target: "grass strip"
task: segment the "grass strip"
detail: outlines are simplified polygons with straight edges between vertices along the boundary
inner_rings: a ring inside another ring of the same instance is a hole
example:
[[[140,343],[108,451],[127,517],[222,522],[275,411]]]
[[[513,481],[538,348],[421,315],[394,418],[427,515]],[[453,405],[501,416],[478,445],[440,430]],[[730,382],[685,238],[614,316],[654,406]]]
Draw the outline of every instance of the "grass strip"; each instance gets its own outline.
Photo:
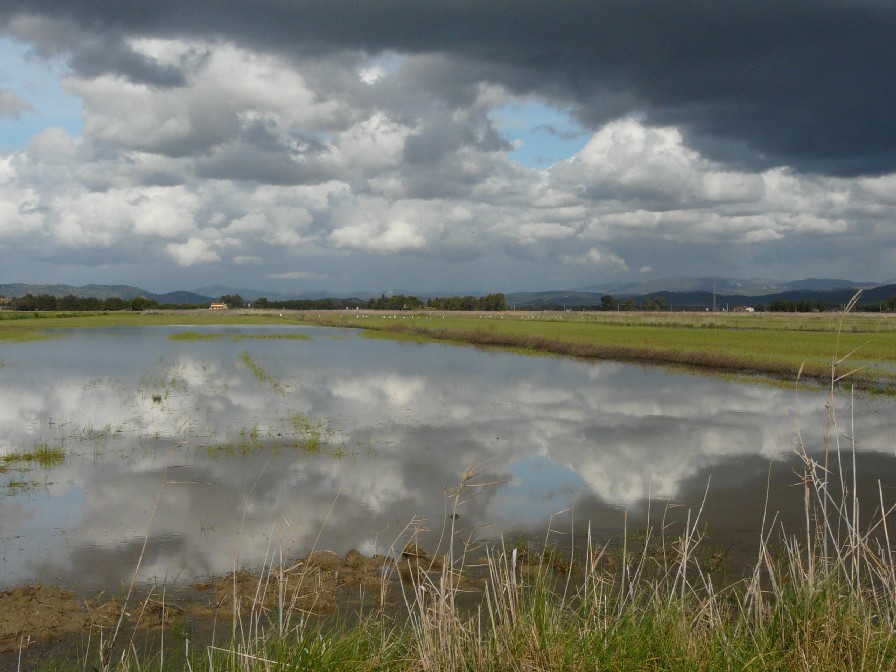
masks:
[[[764,323],[766,316],[731,319],[726,328],[715,326],[707,329],[702,321],[682,321],[678,324],[656,323],[653,316],[645,315],[642,322],[630,316],[624,322],[604,317],[540,319],[512,314],[487,319],[452,315],[418,315],[413,319],[391,319],[383,314],[356,318],[336,313],[320,317],[308,315],[302,319],[317,324],[357,328],[399,335],[406,340],[426,339],[586,358],[680,366],[726,374],[765,375],[792,382],[802,370],[802,376],[825,384],[830,380],[833,352],[852,353],[851,361],[857,369],[850,381],[862,390],[892,392],[896,386],[896,331],[857,331],[856,327],[869,321],[862,317],[857,324],[846,321],[847,329],[839,334],[829,319],[788,321],[777,319],[772,321],[776,328]]]

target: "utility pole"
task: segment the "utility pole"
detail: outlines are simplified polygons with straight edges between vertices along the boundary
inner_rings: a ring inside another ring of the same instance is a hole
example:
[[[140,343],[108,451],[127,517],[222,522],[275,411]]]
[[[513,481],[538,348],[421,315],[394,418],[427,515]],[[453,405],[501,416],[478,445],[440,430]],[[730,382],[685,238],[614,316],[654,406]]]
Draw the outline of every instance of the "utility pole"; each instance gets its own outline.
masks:
[[[716,294],[716,279],[714,276],[713,281],[713,298],[712,311],[715,312],[717,311]]]

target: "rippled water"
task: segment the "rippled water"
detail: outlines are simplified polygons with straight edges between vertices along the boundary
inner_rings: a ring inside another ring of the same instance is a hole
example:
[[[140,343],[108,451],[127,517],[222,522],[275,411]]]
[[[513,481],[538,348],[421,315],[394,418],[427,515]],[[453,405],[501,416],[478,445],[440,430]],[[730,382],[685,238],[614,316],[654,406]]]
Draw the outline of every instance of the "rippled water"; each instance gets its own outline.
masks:
[[[28,452],[43,445],[65,449],[65,463],[48,468],[12,461],[0,476],[0,587],[39,581],[87,589],[116,587],[128,582],[147,538],[140,581],[187,581],[263,563],[273,544],[302,555],[315,548],[385,553],[409,522],[425,520],[434,545],[449,512],[446,489],[458,484],[466,468],[478,464],[478,487],[468,489],[453,524],[483,538],[544,538],[549,525],[572,540],[590,528],[599,538],[644,526],[648,512],[656,525],[671,501],[671,516],[697,510],[706,496],[702,520],[713,543],[747,552],[757,537],[770,481],[769,510],[790,527],[803,519],[794,452],[798,425],[808,450],[824,450],[827,396],[627,365],[526,356],[435,344],[420,345],[365,338],[357,331],[296,327],[213,327],[156,327],[74,331],[54,340],[0,345],[0,456]],[[892,399],[838,399],[842,435],[851,434],[850,415],[855,412],[860,487],[871,511],[879,502],[878,478],[888,501],[896,499]],[[186,331],[221,337],[181,340],[170,337]],[[294,446],[324,440],[318,453]],[[308,339],[271,338],[299,333]]]

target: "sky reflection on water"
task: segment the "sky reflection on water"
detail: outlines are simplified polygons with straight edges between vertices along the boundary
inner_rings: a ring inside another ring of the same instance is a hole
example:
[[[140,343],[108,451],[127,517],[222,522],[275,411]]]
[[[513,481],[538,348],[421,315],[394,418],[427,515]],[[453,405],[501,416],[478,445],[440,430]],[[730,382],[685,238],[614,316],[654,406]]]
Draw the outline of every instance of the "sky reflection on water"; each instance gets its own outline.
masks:
[[[168,336],[198,327],[158,327],[81,331],[57,340],[0,345],[0,455],[28,451],[42,444],[63,446],[70,457],[59,467],[0,473],[0,587],[39,581],[88,589],[115,587],[130,581],[158,498],[139,579],[188,581],[263,562],[280,536],[292,554],[306,554],[312,547],[384,553],[414,516],[426,519],[434,544],[446,517],[446,489],[457,484],[468,465],[480,464],[481,482],[496,482],[460,508],[456,525],[476,529],[480,537],[528,535],[542,538],[553,513],[556,527],[618,535],[626,511],[631,525],[641,524],[649,507],[661,512],[666,501],[697,508],[708,491],[705,519],[719,543],[747,544],[757,536],[768,479],[774,483],[770,506],[799,523],[794,454],[797,415],[807,447],[823,449],[826,414],[824,396],[634,366],[490,352],[461,347],[401,343],[365,338],[353,331],[255,326],[209,328],[224,339],[177,341]],[[878,477],[889,495],[896,480],[889,400],[861,399],[856,404],[861,476],[876,501]],[[330,440],[317,455],[292,448],[302,422],[320,423]],[[234,336],[307,333],[309,340],[234,338]],[[29,483],[25,490],[8,487],[14,479]]]

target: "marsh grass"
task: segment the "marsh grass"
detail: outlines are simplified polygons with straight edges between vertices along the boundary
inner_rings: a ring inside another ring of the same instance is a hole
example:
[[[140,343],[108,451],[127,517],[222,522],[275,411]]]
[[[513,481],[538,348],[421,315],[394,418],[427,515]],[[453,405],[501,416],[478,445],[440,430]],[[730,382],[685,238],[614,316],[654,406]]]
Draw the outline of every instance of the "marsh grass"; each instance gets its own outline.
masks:
[[[13,452],[0,456],[0,460],[8,465],[13,464],[35,464],[45,469],[49,469],[64,464],[67,458],[67,453],[64,447],[60,445],[50,445],[45,442],[33,447],[30,451],[24,452]]]
[[[281,431],[270,429],[262,429],[257,425],[239,428],[238,437],[231,441],[205,446],[209,455],[249,455],[269,451],[272,455],[288,449],[310,454],[317,454],[328,448],[333,448],[337,432],[326,419],[296,411],[289,414]],[[330,454],[341,456],[343,451],[338,448]]]
[[[248,351],[243,351],[240,356],[240,359],[249,369],[258,382],[270,385],[276,391],[284,391],[281,383],[274,377],[266,372],[256,360],[252,356]]]
[[[176,341],[185,341],[189,342],[194,341],[199,341],[220,340],[228,337],[228,335],[221,333],[203,333],[192,331],[187,331],[185,332],[180,332],[168,335],[168,339]]]
[[[192,331],[186,331],[169,335],[168,338],[172,340],[189,342],[196,341],[210,341],[226,339],[234,342],[238,342],[246,340],[309,340],[310,338],[307,334],[297,333],[246,334],[207,333],[203,333]]]

